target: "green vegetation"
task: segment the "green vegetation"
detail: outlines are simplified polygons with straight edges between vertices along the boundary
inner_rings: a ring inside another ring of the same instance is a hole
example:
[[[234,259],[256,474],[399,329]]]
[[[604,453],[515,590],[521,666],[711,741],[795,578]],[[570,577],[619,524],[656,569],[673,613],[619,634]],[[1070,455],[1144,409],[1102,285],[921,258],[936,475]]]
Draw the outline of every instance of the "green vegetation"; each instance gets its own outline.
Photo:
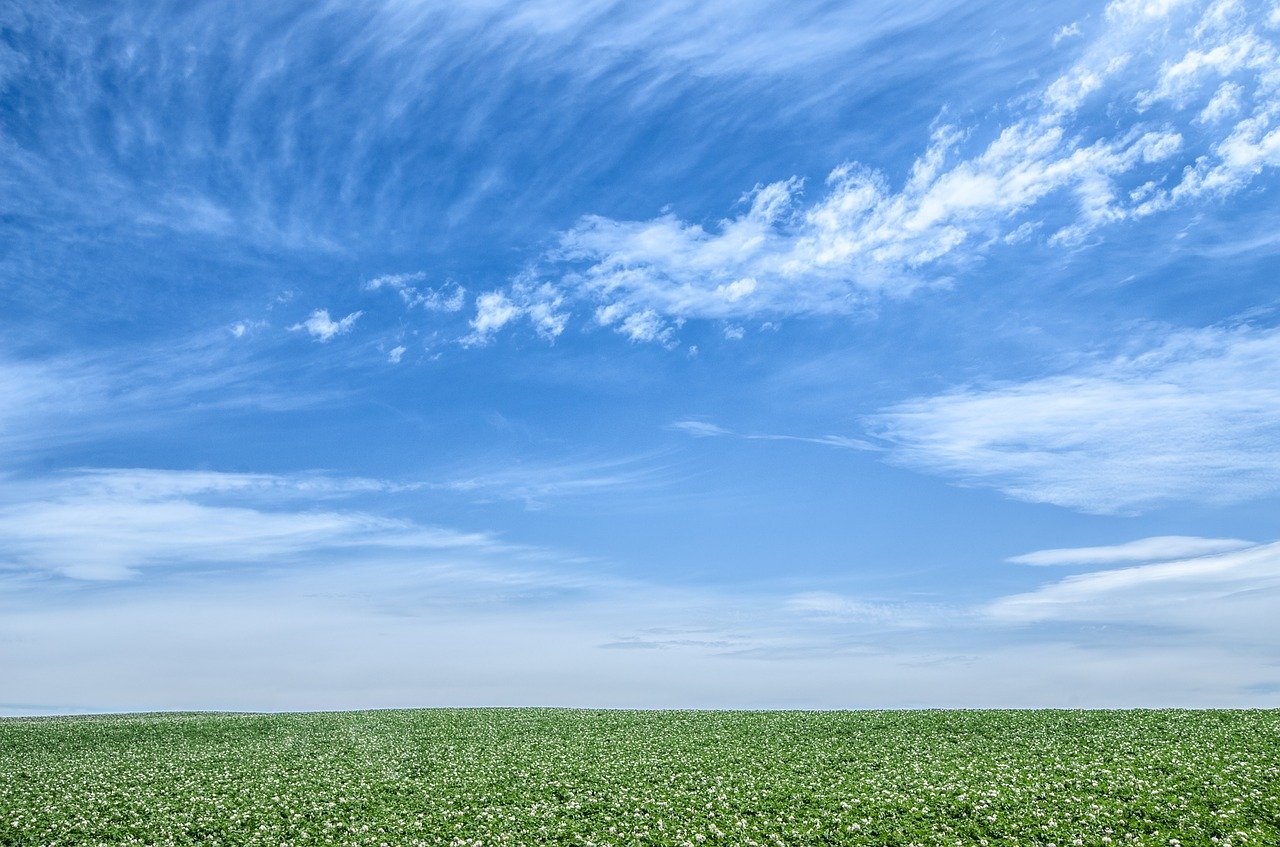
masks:
[[[280,715],[158,715],[0,720],[0,845],[488,845],[547,844],[654,845],[1159,845],[1163,847],[1280,845],[1280,711],[1080,711],[960,711],[801,713],[526,710],[442,710]]]

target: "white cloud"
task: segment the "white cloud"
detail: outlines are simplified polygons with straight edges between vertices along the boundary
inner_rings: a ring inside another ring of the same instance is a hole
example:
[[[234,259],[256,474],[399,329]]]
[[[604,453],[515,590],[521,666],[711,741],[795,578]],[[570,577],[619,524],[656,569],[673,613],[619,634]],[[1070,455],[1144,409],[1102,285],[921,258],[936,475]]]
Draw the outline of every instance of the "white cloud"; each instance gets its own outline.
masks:
[[[477,338],[485,338],[503,327],[519,315],[519,311],[511,299],[501,292],[494,291],[485,293],[477,297],[476,305],[477,313],[471,324]]]
[[[625,335],[634,342],[660,342],[671,349],[679,343],[673,337],[674,330],[653,309],[646,309],[642,311],[626,314],[619,323],[617,331]],[[597,312],[597,320],[603,324],[613,323],[613,319],[608,317],[608,312]]]
[[[455,312],[460,311],[466,304],[466,289],[458,284],[450,282],[438,288],[417,288],[410,284],[424,280],[428,277],[424,271],[413,273],[386,275],[371,279],[364,284],[364,289],[370,291],[388,288],[397,292],[407,307],[419,307],[428,311]]]
[[[277,560],[283,556],[351,543],[372,543],[388,530],[403,529],[377,520],[337,514],[278,514],[225,506],[214,507],[180,501],[138,503],[79,499],[11,505],[0,510],[0,537],[5,541],[7,565],[43,570],[79,579],[121,579],[135,576],[140,568],[161,565],[175,566],[212,563],[259,563]]]
[[[299,497],[315,499],[378,492],[398,492],[418,487],[362,477],[333,477],[320,474],[278,474],[136,468],[118,468],[102,469],[86,468],[32,483],[36,488],[19,487],[11,499],[35,498],[42,499],[88,494],[95,496],[143,501],[198,495],[228,495],[266,497],[274,500]]]
[[[401,291],[408,287],[409,283],[425,280],[428,275],[424,272],[415,272],[400,274],[390,274],[372,278],[364,283],[364,290],[375,291],[385,286]]]
[[[940,7],[932,3],[917,3],[909,7],[870,5],[835,6],[812,2],[777,3],[770,0],[740,0],[703,3],[695,6],[676,0],[654,0],[639,8],[620,0],[584,3],[567,0],[534,0],[520,3],[486,2],[448,6],[449,15],[442,15],[438,4],[392,0],[379,6],[389,47],[440,37],[441,30],[480,41],[496,52],[526,52],[532,61],[569,67],[578,75],[595,78],[625,60],[647,76],[666,79],[677,73],[692,73],[698,77],[806,74],[865,48],[878,36],[934,18]]]
[[[891,443],[896,461],[973,484],[994,487],[1015,498],[1062,505],[1090,512],[1131,512],[1174,501],[1229,503],[1280,491],[1280,329],[1212,328],[1173,334],[1145,352],[1101,362],[1070,374],[983,387],[968,387],[899,404],[868,420],[868,427]]]
[[[1081,565],[1098,565],[1180,559],[1222,553],[1254,546],[1254,542],[1237,539],[1209,538],[1186,536],[1162,536],[1146,538],[1116,545],[1076,548],[1066,548],[1042,550],[1011,557],[1007,561],[1012,563],[1036,566]]]
[[[1075,22],[1061,27],[1052,35],[1052,43],[1055,47],[1062,41],[1069,38],[1078,37],[1081,35],[1081,29],[1078,22]]]
[[[46,358],[18,357],[0,348],[0,465],[14,465],[36,453],[127,432],[133,435],[175,423],[192,414],[232,408],[298,409],[333,398],[333,392],[304,389],[293,383],[278,388],[269,381],[269,363],[242,360],[236,344],[227,344],[226,328],[221,328],[179,344],[169,343],[132,348],[114,348],[108,352]]]
[[[398,364],[402,359],[407,349],[402,345],[396,347],[389,351],[388,356],[388,361],[392,364]]]
[[[365,560],[442,551],[469,556],[501,555],[508,561],[549,557],[546,552],[504,543],[487,534],[461,532],[379,515],[342,505],[352,500],[428,491],[449,492],[482,501],[514,500],[536,509],[553,499],[652,489],[664,483],[663,469],[641,459],[550,464],[504,464],[433,482],[396,483],[376,479],[308,474],[237,473],[136,468],[85,469],[28,481],[5,480],[0,489],[0,570],[56,574],[82,580],[119,580],[132,578],[147,570],[222,565],[268,567],[318,564],[359,554]]]
[[[732,431],[712,423],[693,420],[687,420],[674,422],[670,428],[674,430],[681,431],[696,437],[707,437],[735,435]]]
[[[1002,598],[990,604],[985,611],[994,620],[1026,624],[1060,621],[1109,623],[1162,628],[1182,628],[1221,636],[1244,637],[1257,646],[1273,650],[1280,638],[1280,620],[1274,611],[1280,601],[1280,544],[1271,543],[1220,554],[1071,576],[1027,593]]]
[[[1163,102],[1182,107],[1201,98],[1207,89],[1215,92],[1196,118],[1202,124],[1221,125],[1226,117],[1245,112],[1236,123],[1224,125],[1221,133],[1215,135],[1209,149],[1197,158],[1172,188],[1159,193],[1141,207],[1143,211],[1155,211],[1207,197],[1221,197],[1241,190],[1265,169],[1280,165],[1280,50],[1267,24],[1257,25],[1252,6],[1230,0],[1220,0],[1211,6],[1194,30],[1194,42],[1178,60],[1165,64],[1155,88],[1138,96],[1142,106]]]
[[[232,336],[238,339],[242,338],[270,325],[266,320],[241,320],[232,324],[229,329]]]
[[[0,442],[8,452],[40,441],[62,428],[53,425],[70,417],[73,405],[105,405],[109,391],[103,369],[81,362],[59,361],[22,361],[0,356]]]
[[[755,433],[740,433],[709,422],[693,420],[685,420],[672,423],[669,428],[697,437],[731,437],[745,440],[799,442],[846,449],[863,450],[878,450],[883,449],[865,440],[838,435],[801,436],[785,434]]]
[[[494,334],[515,321],[523,319],[531,323],[540,337],[550,341],[559,336],[567,325],[568,315],[561,310],[564,302],[563,296],[552,285],[523,282],[515,284],[509,291],[492,291],[483,293],[476,298],[476,313],[470,323],[472,332],[461,340],[464,345],[480,345],[488,342]]]
[[[504,461],[499,467],[472,469],[444,481],[427,483],[425,487],[464,494],[483,502],[510,500],[521,502],[529,509],[542,508],[548,500],[580,496],[598,496],[609,493],[645,491],[650,493],[662,485],[668,476],[663,468],[641,456],[620,459],[593,461],[543,462]]]
[[[360,311],[354,312],[337,321],[332,320],[327,309],[318,309],[313,311],[306,321],[290,326],[290,331],[306,330],[312,338],[322,343],[327,342],[339,335],[347,334],[364,312]]]
[[[1274,130],[1280,72],[1276,51],[1253,10],[1228,4],[1125,2],[1109,5],[1104,28],[1082,54],[989,143],[966,156],[970,133],[940,125],[899,188],[883,173],[853,162],[833,168],[816,200],[805,200],[805,184],[799,177],[756,186],[741,199],[745,210],[708,228],[670,213],[637,222],[588,215],[562,236],[545,270],[567,297],[593,303],[596,320],[635,340],[673,344],[672,330],[684,319],[735,319],[762,315],[843,313],[865,308],[878,297],[903,297],[922,287],[950,284],[953,274],[999,243],[1019,243],[1047,224],[1050,245],[1076,244],[1105,226],[1154,214],[1210,193],[1237,191],[1264,168],[1280,164],[1280,130]],[[1228,75],[1240,78],[1206,103],[1201,80]],[[1251,110],[1249,120],[1223,127],[1218,120],[1235,104]],[[1149,113],[1157,103],[1169,108],[1158,119]]]
[[[1235,83],[1223,82],[1198,116],[1197,121],[1203,123],[1215,123],[1237,113],[1241,107],[1241,87]]]
[[[854,599],[831,591],[811,591],[794,594],[786,598],[783,604],[784,611],[801,616],[830,621],[874,623],[881,626],[902,626],[919,624],[915,619],[919,610],[912,610],[905,607]]]
[[[0,502],[0,547],[4,569],[51,573],[82,580],[114,580],[132,578],[148,567],[178,568],[199,565],[251,565],[265,567],[296,562],[304,555],[310,563],[338,551],[359,548],[418,550],[513,551],[486,535],[461,533],[355,511],[313,508],[315,501],[394,488],[372,480],[335,480],[322,477],[141,470],[86,471],[7,487]],[[307,509],[288,505],[299,500],[313,505]]]

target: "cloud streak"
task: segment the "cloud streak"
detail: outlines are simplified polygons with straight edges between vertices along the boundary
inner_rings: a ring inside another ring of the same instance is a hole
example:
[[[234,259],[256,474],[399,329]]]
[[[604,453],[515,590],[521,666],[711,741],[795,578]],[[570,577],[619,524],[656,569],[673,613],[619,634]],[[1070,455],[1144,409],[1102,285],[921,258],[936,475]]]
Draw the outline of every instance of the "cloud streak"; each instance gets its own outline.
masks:
[[[550,501],[626,493],[652,493],[668,484],[671,478],[671,469],[655,464],[646,457],[599,461],[551,462],[543,463],[512,461],[494,469],[474,469],[468,472],[462,472],[447,480],[427,483],[422,487],[456,493],[480,502],[515,501],[530,509],[544,508]]]
[[[1131,513],[1173,502],[1231,503],[1280,491],[1280,329],[1214,328],[1173,333],[1143,352],[1099,362],[1073,373],[981,387],[968,387],[895,405],[866,421],[868,429],[891,445],[891,460],[969,484],[995,488],[1016,499],[1055,504],[1094,513]]]
[[[1211,634],[1217,639],[1244,640],[1253,649],[1273,649],[1280,639],[1274,608],[1280,596],[1280,545],[1271,543],[1219,554],[1070,576],[1027,593],[1000,598],[988,606],[985,612],[995,620],[1020,624],[1063,622],[1099,622],[1166,630],[1171,628]]]
[[[163,344],[139,345],[107,352],[45,356],[24,355],[14,350],[0,350],[0,447],[4,447],[0,466],[16,466],[32,455],[132,432],[144,432],[180,420],[221,411],[259,409],[279,411],[307,407],[333,398],[332,388],[301,388],[292,380],[286,387],[273,380],[273,365],[225,344],[226,335],[221,332]]]
[[[461,533],[351,510],[316,509],[315,500],[394,490],[395,486],[371,480],[336,480],[322,477],[141,470],[100,470],[7,486],[0,508],[0,549],[4,549],[3,566],[10,570],[53,574],[80,580],[117,580],[133,578],[149,568],[177,569],[198,566],[273,566],[327,558],[348,550],[451,551],[474,555],[496,552],[512,553],[517,549],[484,534]],[[303,508],[285,504],[303,500]]]
[[[876,451],[884,448],[865,440],[839,435],[804,436],[783,434],[740,433],[709,422],[694,420],[683,420],[670,424],[670,429],[685,433],[696,438],[725,437],[754,441],[785,441],[806,443],[845,449]]]
[[[1079,565],[1090,566],[1186,558],[1230,552],[1253,546],[1253,542],[1237,539],[1192,537],[1188,536],[1158,536],[1115,545],[1078,548],[1065,548],[1042,550],[1007,558],[1010,563],[1037,566]]]

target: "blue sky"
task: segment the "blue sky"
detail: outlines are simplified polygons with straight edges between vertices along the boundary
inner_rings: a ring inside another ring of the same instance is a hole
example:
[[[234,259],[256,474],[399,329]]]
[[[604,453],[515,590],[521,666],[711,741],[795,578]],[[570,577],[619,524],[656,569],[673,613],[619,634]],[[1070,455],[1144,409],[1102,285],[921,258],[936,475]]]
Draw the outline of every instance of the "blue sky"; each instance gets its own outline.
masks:
[[[494,705],[789,707],[1273,705],[1280,690],[1280,547],[1275,518],[1280,501],[1280,179],[1280,7],[1268,3],[1119,0],[1110,3],[474,2],[58,4],[33,0],[0,8],[0,712]]]

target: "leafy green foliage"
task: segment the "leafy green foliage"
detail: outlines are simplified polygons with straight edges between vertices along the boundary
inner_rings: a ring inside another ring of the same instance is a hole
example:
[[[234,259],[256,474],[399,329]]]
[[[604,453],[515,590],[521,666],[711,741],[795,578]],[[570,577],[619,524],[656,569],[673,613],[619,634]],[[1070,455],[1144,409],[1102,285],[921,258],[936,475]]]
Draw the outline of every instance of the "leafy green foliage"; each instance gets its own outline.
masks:
[[[444,845],[474,847],[510,844],[653,845],[1139,845],[1227,847],[1280,844],[1280,712],[1087,711],[767,712],[659,712],[470,709],[276,715],[183,714],[0,720],[0,845]]]

